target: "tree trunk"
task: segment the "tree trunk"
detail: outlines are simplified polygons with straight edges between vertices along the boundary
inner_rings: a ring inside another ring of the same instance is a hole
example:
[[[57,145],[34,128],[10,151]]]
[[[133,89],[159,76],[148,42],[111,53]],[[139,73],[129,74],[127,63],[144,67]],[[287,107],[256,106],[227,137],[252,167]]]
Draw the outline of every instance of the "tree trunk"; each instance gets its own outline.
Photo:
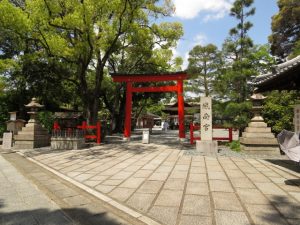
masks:
[[[96,125],[96,124],[98,120],[98,112],[100,104],[100,102],[99,98],[95,97],[90,97],[92,98],[88,101],[87,110],[87,119],[88,124],[92,125]]]

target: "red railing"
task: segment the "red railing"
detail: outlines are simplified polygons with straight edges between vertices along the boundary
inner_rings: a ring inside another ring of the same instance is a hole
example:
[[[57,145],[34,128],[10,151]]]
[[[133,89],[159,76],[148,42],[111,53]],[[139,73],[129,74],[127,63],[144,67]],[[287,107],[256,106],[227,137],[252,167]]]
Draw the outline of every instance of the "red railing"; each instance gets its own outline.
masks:
[[[96,125],[87,125],[87,123],[88,122],[84,121],[83,120],[82,125],[76,127],[79,129],[81,129],[86,132],[87,129],[95,129],[96,131],[96,135],[85,135],[85,139],[96,139],[96,143],[100,144],[101,140],[101,126],[100,122],[97,122]]]
[[[232,142],[233,138],[233,128],[227,128],[219,126],[213,126],[213,129],[227,129],[228,131],[228,137],[213,137],[213,140],[223,140],[227,141]],[[193,125],[191,122],[190,127],[190,144],[194,144],[195,142],[195,140],[201,140],[201,138],[199,137],[195,137],[194,135],[194,131],[196,130],[200,130],[200,126],[196,125]]]
[[[96,125],[87,125],[87,122],[85,121],[83,121],[81,125],[77,126],[77,129],[79,129],[83,130],[85,139],[96,139],[96,143],[98,143],[98,145],[101,141],[101,123],[99,122],[96,123]],[[86,133],[87,129],[95,129],[96,131],[96,135],[87,135]],[[56,120],[53,125],[53,130],[59,130],[61,129],[60,126]],[[71,128],[69,128],[68,131],[70,131]]]

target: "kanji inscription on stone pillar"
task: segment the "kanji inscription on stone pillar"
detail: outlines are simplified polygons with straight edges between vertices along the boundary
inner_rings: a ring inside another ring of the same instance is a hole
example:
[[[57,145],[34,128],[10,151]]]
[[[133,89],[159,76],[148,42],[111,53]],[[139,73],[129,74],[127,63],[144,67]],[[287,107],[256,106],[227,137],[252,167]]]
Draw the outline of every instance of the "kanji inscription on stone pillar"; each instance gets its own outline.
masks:
[[[201,134],[201,141],[212,141],[212,101],[211,97],[201,97],[200,104],[200,112]]]

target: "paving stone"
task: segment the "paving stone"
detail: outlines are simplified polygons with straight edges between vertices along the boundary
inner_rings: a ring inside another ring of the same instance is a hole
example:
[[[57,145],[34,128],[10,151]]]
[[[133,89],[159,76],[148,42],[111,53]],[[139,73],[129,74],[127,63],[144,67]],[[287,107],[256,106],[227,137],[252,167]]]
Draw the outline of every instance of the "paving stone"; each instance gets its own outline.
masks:
[[[71,206],[77,206],[87,204],[91,202],[90,200],[81,195],[77,195],[75,196],[67,197],[63,199],[66,202]]]
[[[154,204],[154,205],[167,206],[179,207],[182,199],[183,191],[167,190],[163,189],[159,194],[159,195]]]
[[[300,187],[298,186],[292,185],[288,185],[284,183],[283,184],[281,183],[282,184],[277,184],[278,186],[279,187],[285,191],[288,192],[300,192]]]
[[[256,189],[249,189],[241,188],[237,188],[237,193],[239,196],[242,202],[250,204],[269,204],[269,202],[267,198],[262,194],[261,193],[261,192]]]
[[[142,167],[142,169],[147,170],[155,170],[158,166],[158,164],[146,164],[146,165]]]
[[[256,188],[252,182],[247,178],[246,177],[242,177],[240,178],[231,178],[230,180],[232,184],[235,188]]]
[[[214,165],[215,164],[211,165],[207,165],[207,172],[223,172],[223,171],[222,167],[218,164]]]
[[[154,173],[147,179],[150,180],[165,181],[167,178],[169,174],[170,173],[155,173],[157,172]]]
[[[188,182],[187,185],[186,190],[186,194],[197,195],[207,195],[209,194],[208,183],[192,182]]]
[[[212,192],[213,199],[214,203],[215,209],[220,210],[241,211],[243,211],[243,209],[235,193],[221,192]]]
[[[112,191],[116,186],[103,185],[101,184],[96,186],[95,185],[95,189],[103,193],[108,193]]]
[[[177,164],[176,166],[175,164],[174,171],[188,171],[189,169],[189,164],[187,165],[183,165]]]
[[[186,215],[182,215],[180,221],[179,225],[210,225],[214,224],[212,222],[212,218],[210,217],[198,216]]]
[[[148,181],[145,181],[142,185],[137,191],[139,193],[158,193],[158,192],[162,186],[164,182],[162,181],[146,180]]]
[[[182,214],[195,215],[209,216],[211,213],[210,205],[210,201],[209,196],[188,195],[187,195],[185,195],[184,200],[182,211]]]
[[[175,190],[184,190],[185,184],[185,180],[183,179],[168,179],[165,184],[164,187],[164,189]]]
[[[284,195],[285,193],[284,191],[274,184],[272,183],[255,183],[255,184],[258,188],[263,194],[273,194]]]
[[[220,192],[234,192],[232,186],[231,188],[231,184],[227,181],[219,180],[210,180],[209,183],[210,189],[211,191]]]
[[[168,207],[158,206],[153,206],[149,212],[149,215],[153,217],[158,220],[164,224],[169,225],[174,225],[176,224],[177,216],[179,208],[175,207]]]
[[[128,205],[138,210],[145,212],[147,212],[151,205],[156,195],[154,194],[136,193],[134,193],[129,199],[127,202]]]
[[[244,212],[240,212],[228,211],[215,210],[216,225],[249,225],[251,224],[248,219],[245,213]]]
[[[251,166],[241,166],[239,167],[241,171],[242,171],[246,174],[257,174],[258,172],[258,170]]]
[[[91,180],[87,180],[83,182],[85,185],[92,187],[94,187],[100,184],[102,182],[100,181]]]
[[[287,192],[294,197],[294,198],[300,202],[300,192]]]
[[[132,175],[134,173],[132,172],[126,171],[122,171],[118,173],[111,177],[110,178],[110,179],[114,179],[118,180],[118,179],[122,180],[126,179]]]
[[[300,223],[300,219],[287,219],[287,220],[289,224],[290,225],[299,225]]]
[[[194,166],[194,165],[193,163],[190,169],[190,173],[206,173],[207,171],[205,167],[205,165],[204,167],[202,163],[202,166]]]
[[[247,210],[255,224],[264,225],[286,225],[288,224],[286,220],[282,218],[278,211],[271,205],[257,205],[247,204],[245,205],[247,209]]]
[[[188,174],[188,171],[174,171],[170,174],[169,178],[178,179],[186,179]]]
[[[258,173],[254,173],[252,174],[247,174],[248,178],[253,182],[267,183],[270,182],[270,179],[269,179],[265,176],[262,174]]]
[[[194,174],[190,173],[189,176],[189,181],[192,182],[207,182],[207,178],[206,174]]]
[[[244,173],[239,170],[226,170],[226,175],[227,173],[228,177],[233,178],[243,178],[247,177],[243,174]]]
[[[159,166],[156,170],[156,172],[165,172],[163,173],[170,172],[173,168],[173,166],[164,166],[163,165]]]
[[[132,176],[135,177],[144,177],[145,178],[150,176],[153,172],[152,170],[139,170]]]
[[[132,165],[130,166],[125,168],[124,171],[135,172],[139,170],[140,167],[141,169],[141,166],[136,165]]]
[[[74,196],[79,194],[73,190],[69,188],[64,188],[66,189],[56,191],[54,192],[56,196],[61,197],[59,198],[64,198]]]
[[[125,201],[134,193],[135,189],[133,189],[117,187],[113,191],[109,193],[109,197],[110,195],[113,199],[114,198],[119,201],[123,201],[123,202]]]
[[[123,182],[125,180],[117,180],[109,179],[104,181],[103,180],[102,185],[111,185],[109,186],[113,185],[111,186],[116,186]]]
[[[137,188],[144,182],[145,178],[142,178],[132,177],[128,179],[119,186],[119,187],[128,188]]]
[[[212,171],[208,171],[208,179],[223,180],[228,180],[224,172],[217,171],[217,172]]]
[[[300,219],[300,204],[298,203],[290,204],[292,203],[286,203],[282,202],[284,203],[279,203],[275,204],[275,206],[285,218],[292,219]]]
[[[102,181],[106,180],[109,176],[97,175],[96,175],[92,177],[87,180],[96,181]]]

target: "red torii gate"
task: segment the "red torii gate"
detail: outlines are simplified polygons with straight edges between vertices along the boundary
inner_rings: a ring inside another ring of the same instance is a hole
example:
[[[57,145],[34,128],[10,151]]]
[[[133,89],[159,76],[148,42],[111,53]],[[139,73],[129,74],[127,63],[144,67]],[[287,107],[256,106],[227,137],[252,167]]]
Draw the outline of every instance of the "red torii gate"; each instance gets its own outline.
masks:
[[[127,74],[115,73],[111,74],[114,82],[126,82],[126,105],[125,120],[124,137],[129,139],[131,135],[131,123],[132,101],[132,93],[137,92],[177,92],[178,104],[179,133],[179,138],[185,138],[184,123],[184,109],[183,86],[183,80],[187,79],[188,76],[186,72],[173,72],[175,73],[152,74]],[[168,86],[146,87],[133,87],[133,82],[160,82],[163,81],[177,81],[177,84],[173,86]]]

